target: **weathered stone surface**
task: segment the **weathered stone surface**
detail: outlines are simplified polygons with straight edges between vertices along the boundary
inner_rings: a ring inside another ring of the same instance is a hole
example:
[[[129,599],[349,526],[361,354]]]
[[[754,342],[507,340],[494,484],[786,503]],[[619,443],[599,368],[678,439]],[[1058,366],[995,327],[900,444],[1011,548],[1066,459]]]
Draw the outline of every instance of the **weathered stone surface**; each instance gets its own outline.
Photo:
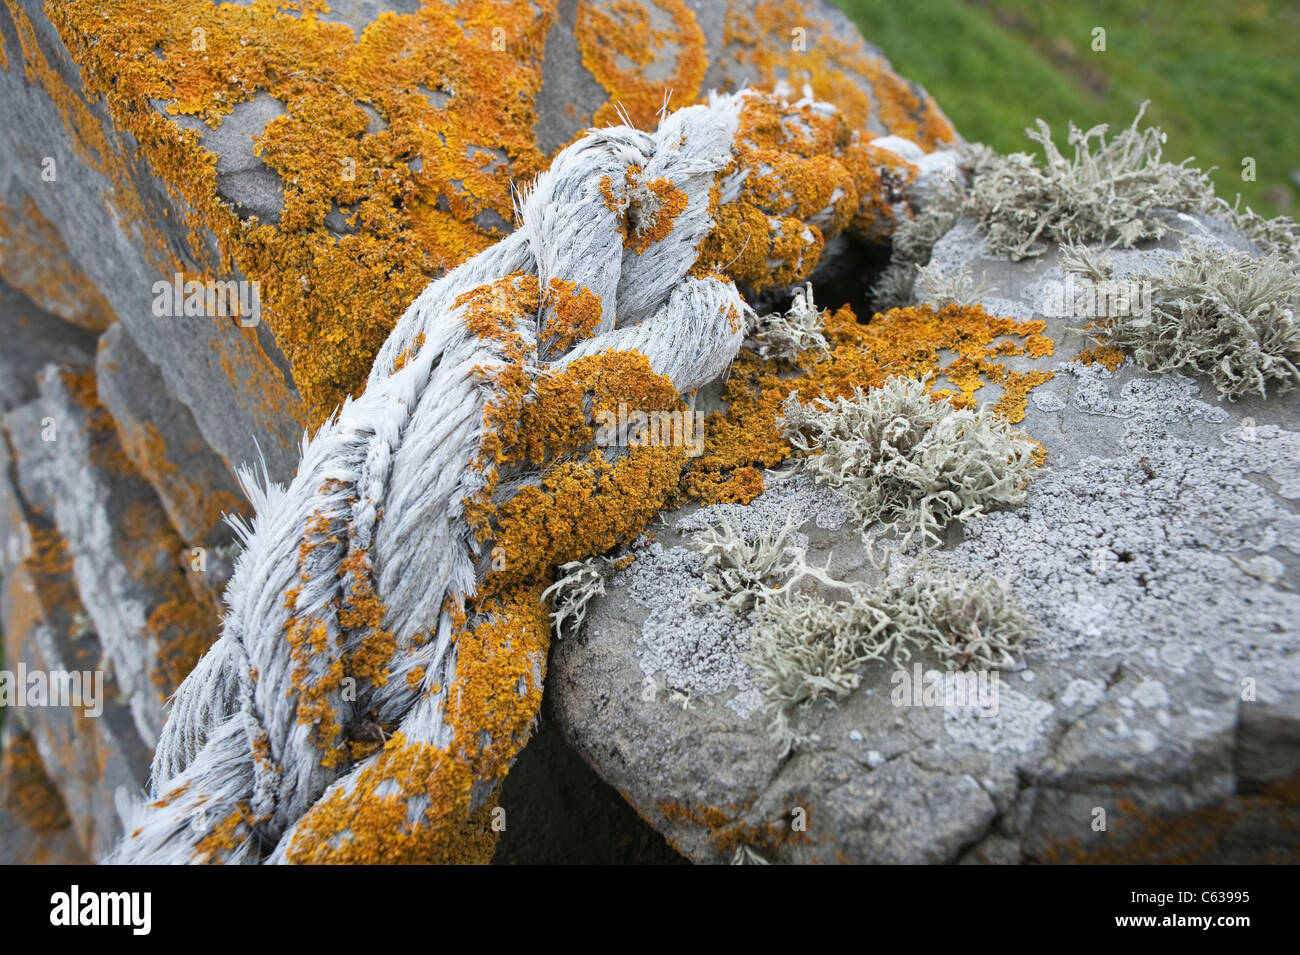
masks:
[[[62,797],[51,783],[29,734],[18,728],[16,718],[6,723],[0,747],[0,831],[5,834],[0,843],[0,864],[85,864],[90,860],[78,842]]]
[[[0,34],[4,41],[8,68],[0,71],[0,97],[5,102],[7,120],[0,135],[5,174],[0,179],[0,215],[13,242],[4,255],[4,277],[50,311],[76,322],[75,310],[59,304],[76,295],[52,293],[67,283],[97,292],[112,310],[94,308],[94,318],[77,322],[102,329],[116,316],[134,330],[135,338],[161,370],[171,391],[192,410],[206,441],[232,464],[256,460],[259,444],[273,472],[283,477],[291,473],[301,424],[298,400],[270,330],[202,316],[155,316],[153,284],[182,271],[187,279],[203,276],[215,239],[209,234],[196,246],[187,239],[186,211],[142,160],[134,135],[113,127],[104,104],[84,96],[78,69],[39,2],[25,2],[0,9]],[[42,177],[51,168],[53,180]]]
[[[1015,671],[1002,671],[996,717],[961,708],[895,706],[892,665],[868,665],[860,687],[835,707],[817,703],[799,718],[816,739],[784,758],[770,741],[745,657],[751,625],[721,605],[690,607],[692,589],[700,586],[700,528],[722,513],[754,533],[793,517],[806,541],[808,562],[846,580],[878,580],[843,499],[803,477],[775,483],[753,503],[672,513],[592,604],[583,636],[556,644],[547,687],[557,724],[570,743],[680,850],[698,862],[724,861],[743,843],[775,862],[990,862],[1095,860],[1276,861],[1294,858],[1300,654],[1296,630],[1300,615],[1300,530],[1294,474],[1300,466],[1300,420],[1295,393],[1226,406],[1202,383],[1177,376],[1152,376],[1126,363],[1116,371],[1071,361],[1088,344],[1074,329],[1087,319],[1046,317],[1055,356],[1010,358],[1010,367],[1055,369],[1054,379],[1034,389],[1022,428],[1047,448],[1049,470],[1035,481],[1025,506],[995,513],[952,538],[939,554],[945,565],[1002,576],[1042,626]],[[1057,252],[1016,264],[984,256],[978,235],[962,223],[937,246],[932,263],[942,271],[967,266],[994,288],[986,304],[994,314],[1042,318],[1049,283],[1063,281]],[[1178,222],[1191,233],[1235,247],[1242,240],[1210,220],[1183,217]],[[1158,266],[1166,251],[1115,252],[1120,272]],[[796,806],[807,812],[806,837],[790,832]],[[901,573],[910,559],[895,551],[891,573]],[[1106,812],[1107,830],[1093,830],[1098,808]],[[996,399],[996,385],[977,397]]]
[[[94,625],[142,737],[152,743],[161,727],[163,701],[215,637],[215,606],[209,594],[197,595],[182,562],[189,556],[150,485],[136,473],[121,450],[111,418],[96,399],[93,371],[50,365],[39,376],[41,399],[7,414],[4,421],[16,462],[18,487],[31,506],[50,519],[67,545],[77,591]]]
[[[124,453],[139,474],[151,484],[173,527],[190,548],[203,548],[203,553],[190,552],[190,567],[201,563],[203,577],[213,591],[219,594],[233,569],[235,534],[223,516],[248,514],[247,501],[230,467],[205,444],[188,409],[167,390],[165,380],[155,365],[138,349],[124,326],[119,323],[102,335],[96,363],[97,395],[112,417]]]
[[[75,364],[87,364],[94,356],[95,340],[93,334],[44,312],[22,293],[0,281],[0,340],[5,344],[0,353],[0,413],[36,399],[37,394],[36,373],[47,364],[63,362]]]
[[[50,502],[45,496],[30,501],[20,489],[18,470],[5,442],[0,444],[0,532],[4,544],[0,557],[0,621],[3,628],[5,668],[16,674],[20,667],[44,673],[103,671],[102,714],[90,716],[83,707],[33,706],[8,710],[8,721],[20,720],[30,736],[50,782],[62,798],[81,850],[95,859],[113,845],[121,833],[113,796],[121,786],[136,792],[146,781],[151,747],[144,742],[92,621],[79,598],[70,553],[49,514]],[[12,830],[18,838],[26,823],[15,818],[14,829],[4,826],[5,841]]]

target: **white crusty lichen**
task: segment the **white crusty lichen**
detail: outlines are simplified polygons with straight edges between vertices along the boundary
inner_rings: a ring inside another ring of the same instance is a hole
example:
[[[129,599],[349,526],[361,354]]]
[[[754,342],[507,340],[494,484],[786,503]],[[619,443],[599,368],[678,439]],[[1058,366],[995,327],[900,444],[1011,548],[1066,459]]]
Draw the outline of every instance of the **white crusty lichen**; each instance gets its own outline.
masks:
[[[605,582],[611,563],[607,557],[595,555],[582,559],[568,562],[558,567],[556,580],[541,595],[543,600],[550,600],[552,608],[551,616],[555,637],[560,638],[577,635],[585,621],[587,606],[592,599],[605,593]]]
[[[771,313],[758,317],[752,337],[754,349],[761,358],[794,362],[803,352],[814,349],[824,353],[830,350],[824,334],[822,314],[815,305],[811,283],[795,289],[790,309],[783,313]]]
[[[893,377],[880,386],[832,401],[821,397],[804,406],[793,392],[785,403],[781,429],[794,446],[805,454],[798,464],[818,481],[838,488],[855,505],[865,533],[876,520],[901,535],[904,548],[915,539],[923,544],[940,542],[940,532],[954,520],[965,523],[980,516],[991,507],[1023,503],[1030,480],[1039,467],[1038,444],[1012,428],[994,411],[957,409],[948,401],[928,394],[925,381]]]
[[[1124,309],[1105,318],[1096,330],[1106,344],[1121,348],[1149,371],[1201,374],[1210,379],[1221,397],[1232,401],[1251,394],[1267,397],[1269,391],[1287,391],[1300,382],[1300,327],[1295,320],[1300,304],[1300,277],[1296,262],[1280,249],[1260,257],[1190,241],[1160,269],[1134,277],[1150,286],[1151,308],[1143,310]],[[1104,258],[1079,248],[1068,248],[1063,256],[1063,268],[1096,279],[1110,278],[1111,266]]]

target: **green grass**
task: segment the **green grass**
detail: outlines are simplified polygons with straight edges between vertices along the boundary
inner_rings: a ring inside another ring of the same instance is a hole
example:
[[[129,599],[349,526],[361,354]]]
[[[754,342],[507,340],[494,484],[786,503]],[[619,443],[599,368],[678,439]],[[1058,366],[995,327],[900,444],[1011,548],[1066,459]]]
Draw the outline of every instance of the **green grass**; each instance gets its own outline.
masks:
[[[833,0],[856,22],[867,40],[882,48],[900,73],[925,85],[967,139],[983,141],[1001,151],[1035,151],[1022,132],[1038,116],[1048,121],[1062,144],[1069,119],[1084,127],[1105,121],[1116,127],[1129,124],[1142,100],[1151,99],[1146,119],[1168,132],[1165,158],[1176,162],[1190,156],[1201,168],[1219,167],[1213,174],[1219,194],[1230,200],[1238,193],[1262,215],[1295,214],[1300,175],[1300,3],[1217,0],[1095,0],[1087,5],[1050,0]],[[1242,181],[1242,158],[1256,159],[1256,182]],[[1093,29],[1105,28],[1106,51],[1093,52]]]

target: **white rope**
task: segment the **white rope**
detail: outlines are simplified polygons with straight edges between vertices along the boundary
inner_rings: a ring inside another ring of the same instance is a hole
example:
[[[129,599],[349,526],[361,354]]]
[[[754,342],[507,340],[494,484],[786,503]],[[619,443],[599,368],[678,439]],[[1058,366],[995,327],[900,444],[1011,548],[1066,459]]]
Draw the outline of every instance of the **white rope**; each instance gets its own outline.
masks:
[[[601,318],[595,335],[558,356],[537,355],[550,315],[522,316],[516,326],[538,376],[561,369],[576,358],[613,349],[639,351],[683,393],[723,375],[745,336],[733,316],[751,314],[731,281],[687,276],[711,227],[710,191],[731,158],[747,91],[671,113],[654,134],[623,127],[595,131],[562,152],[521,201],[519,230],[429,286],[403,315],[375,360],[364,394],[348,401],[310,440],[305,437],[298,472],[287,488],[242,474],[256,516],[240,532],[245,546],[229,586],[221,637],[177,691],[156,750],[151,788],[156,803],[119,797],[126,835],[110,862],[183,863],[206,857],[229,862],[285,862],[301,819],[324,798],[353,794],[363,771],[378,755],[330,766],[292,687],[327,680],[369,633],[339,621],[353,584],[342,567],[348,555],[366,554],[372,586],[396,643],[386,681],[361,681],[353,701],[331,696],[327,713],[342,727],[368,712],[399,728],[406,741],[448,747],[452,730],[443,717],[457,664],[447,597],[472,597],[488,561],[465,516],[463,502],[484,486],[485,476],[470,465],[483,437],[483,412],[494,385],[475,369],[504,367],[510,360],[499,341],[467,331],[458,295],[516,272],[573,282],[601,297]],[[667,235],[641,251],[625,248],[618,206],[611,208],[601,183],[628,190],[627,169],[639,166],[641,183],[665,177],[688,198]],[[292,618],[320,621],[323,635],[307,660],[295,660],[286,633]],[[258,821],[213,851],[212,823],[231,816]],[[488,796],[495,783],[474,789],[475,806]],[[427,806],[411,804],[412,820]],[[727,183],[734,193],[741,169]]]

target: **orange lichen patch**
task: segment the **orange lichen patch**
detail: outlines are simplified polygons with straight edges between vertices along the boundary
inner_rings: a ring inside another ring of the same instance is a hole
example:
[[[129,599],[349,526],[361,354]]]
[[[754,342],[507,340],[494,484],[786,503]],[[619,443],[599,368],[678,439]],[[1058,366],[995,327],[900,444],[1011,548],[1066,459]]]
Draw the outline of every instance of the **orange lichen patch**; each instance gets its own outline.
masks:
[[[248,515],[249,504],[228,491],[214,491],[205,487],[191,475],[181,473],[178,465],[170,459],[166,442],[152,422],[140,422],[132,418],[119,417],[114,419],[123,452],[138,471],[159,492],[173,517],[184,515],[183,520],[176,520],[180,525],[197,529],[200,534],[222,525],[225,514]],[[188,543],[202,543],[201,538]]]
[[[252,825],[251,806],[246,802],[240,802],[237,808],[218,821],[194,847],[192,861],[197,864],[219,864],[225,857],[245,843],[252,836]]]
[[[360,640],[348,639],[344,664],[349,675],[375,686],[382,686],[388,681],[389,665],[397,646],[395,636],[383,627],[384,608],[373,588],[369,556],[363,551],[351,550],[343,559],[340,568],[344,581],[344,598],[338,617],[341,626],[361,634]]]
[[[789,367],[742,350],[722,393],[728,410],[714,413],[706,420],[704,453],[689,464],[682,480],[682,492],[707,504],[733,501],[748,502],[764,489],[759,468],[771,468],[790,456],[792,449],[776,425],[788,394],[798,390],[801,399],[851,397],[855,388],[873,388],[895,374],[918,378],[941,375],[957,389],[931,387],[935,395],[949,398],[958,407],[974,408],[976,393],[988,383],[1001,384],[1004,393],[993,409],[1012,423],[1023,420],[1029,390],[1054,376],[1048,370],[1013,371],[995,358],[1046,350],[1043,321],[1020,321],[988,315],[982,307],[950,305],[940,310],[923,305],[877,314],[869,324],[859,324],[847,306],[824,316],[824,330],[832,351],[825,356],[811,350],[800,357],[793,375]],[[940,357],[947,351],[956,355],[946,363]]]
[[[729,4],[724,29],[724,42],[736,50],[739,61],[749,68],[752,84],[762,86],[785,80],[797,89],[810,86],[815,97],[835,104],[852,128],[865,130],[873,117],[889,132],[909,138],[927,151],[955,139],[955,132],[929,96],[922,97],[904,80],[892,72],[879,54],[872,52],[858,35],[846,37],[819,16],[812,5],[798,0],[759,0],[750,11],[741,5]]]
[[[261,283],[263,314],[287,357],[314,423],[360,385],[392,324],[433,275],[490,245],[513,215],[511,179],[529,179],[546,161],[534,143],[534,101],[541,82],[540,56],[554,4],[426,3],[410,14],[383,13],[357,37],[346,25],[321,21],[312,6],[296,11],[268,3],[212,5],[197,13],[189,0],[117,0],[109,4],[71,0],[50,6],[48,15],[81,68],[89,94],[104,97],[116,126],[133,134],[152,169],[215,237],[223,258]],[[200,137],[154,109],[150,100],[167,102],[169,112],[200,117],[212,128],[256,93],[265,93],[287,108],[256,139],[258,154],[284,183],[284,207],[278,226],[242,219],[218,196],[215,157],[203,148]],[[335,205],[353,220],[357,233],[336,236],[324,227],[324,217]],[[362,104],[378,112],[384,128],[373,130]]]
[[[644,196],[638,199],[635,194],[629,205],[627,215],[628,228],[625,237],[625,246],[640,254],[668,236],[677,217],[686,209],[688,198],[685,193],[675,187],[669,179],[657,178],[643,182]]]
[[[314,678],[309,666],[312,657],[326,655],[330,648],[330,632],[325,622],[303,617],[292,617],[289,622],[286,635],[293,667],[290,676],[292,686],[286,693],[296,695],[296,716],[299,724],[312,727],[317,745],[324,753],[321,760],[322,767],[332,768],[341,764],[346,754],[342,739],[342,731],[336,715],[335,695],[344,680],[343,662],[338,659],[333,660],[323,676]]]
[[[568,351],[575,343],[594,336],[602,316],[602,303],[600,297],[585,287],[579,287],[577,283],[553,277],[548,282],[540,303],[547,351]]]
[[[286,855],[293,864],[394,864],[479,863],[489,861],[495,846],[495,836],[488,824],[493,806],[490,800],[476,813],[467,813],[474,780],[467,765],[457,760],[452,753],[426,743],[408,742],[403,734],[397,732],[348,787],[339,787],[317,803],[301,820]],[[411,806],[418,799],[428,800],[427,808],[417,812]]]
[[[609,101],[595,111],[591,125],[600,126],[618,122],[620,108],[633,125],[643,129],[651,129],[670,92],[685,106],[699,96],[708,64],[705,39],[692,10],[681,0],[578,0],[575,36],[584,66],[609,94]],[[661,78],[651,78],[651,69],[661,73]]]
[[[24,732],[12,734],[0,758],[0,789],[4,794],[4,807],[37,833],[50,834],[64,830],[71,824],[63,798],[47,776],[44,764],[31,736]]]
[[[753,290],[793,284],[807,278],[821,257],[825,241],[856,221],[861,227],[887,219],[884,210],[902,197],[899,191],[916,171],[890,154],[858,145],[853,131],[838,114],[826,115],[807,104],[792,106],[771,97],[748,97],[742,106],[732,161],[719,175],[720,181],[742,170],[748,171],[737,198],[722,205],[717,188],[711,196],[710,211],[716,225],[702,244],[692,274],[720,273]]]
[[[526,741],[540,706],[550,631],[548,612],[540,596],[545,582],[517,587],[501,598],[478,602],[476,617],[479,622],[459,632],[456,637],[456,666],[443,718],[453,728],[455,753],[481,783],[503,780],[510,762]]]
[[[6,283],[23,292],[44,310],[78,326],[97,332],[105,330],[115,319],[111,307],[94,283],[75,265],[61,236],[30,197],[24,196],[20,210],[9,209],[0,199],[0,275]]]
[[[1300,843],[1294,838],[1271,841],[1251,840],[1243,845],[1242,834],[1263,819],[1271,829],[1281,827],[1295,834],[1300,828],[1300,774],[1265,784],[1258,792],[1232,794],[1214,803],[1189,812],[1171,813],[1164,807],[1144,807],[1131,797],[1117,798],[1106,836],[1107,846],[1085,848],[1076,837],[1047,847],[1040,857],[1026,860],[1051,864],[1151,864],[1174,865],[1221,863],[1227,857],[1239,862],[1294,865],[1300,858]]]
[[[743,845],[759,848],[775,849],[783,846],[807,844],[810,840],[806,831],[793,829],[789,818],[752,823],[743,822],[737,817],[748,809],[748,805],[723,809],[699,803],[692,805],[666,799],[656,804],[666,820],[679,825],[696,825],[709,830],[709,838],[717,849],[724,852],[733,851]],[[805,822],[811,822],[805,814]]]
[[[498,505],[491,502],[495,481],[466,505],[467,517],[482,539],[492,538],[504,557],[504,568],[490,572],[479,592],[480,599],[496,593],[505,586],[533,578],[554,565],[604,551],[636,534],[651,520],[672,493],[687,458],[685,446],[660,444],[628,448],[628,453],[609,462],[598,448],[578,457],[572,456],[592,443],[596,432],[585,416],[618,415],[619,408],[682,414],[687,410],[670,381],[652,370],[647,359],[639,353],[613,351],[574,360],[564,372],[539,380],[532,395],[514,395],[516,428],[494,436],[494,461],[545,468],[538,483],[520,488],[510,499]]]
[[[400,352],[394,360],[393,367],[393,372],[396,373],[406,366],[406,364],[418,354],[425,341],[425,336],[422,332],[417,334],[410,344]]]
[[[29,524],[30,552],[24,560],[25,567],[32,576],[53,578],[70,572],[72,567],[71,556],[62,537],[52,528]]]
[[[152,672],[153,681],[165,698],[171,695],[215,641],[217,636],[212,608],[195,600],[192,593],[185,592],[156,605],[146,623],[146,629],[156,641],[157,659]]]
[[[516,324],[520,317],[536,311],[540,298],[539,283],[535,277],[522,272],[515,272],[503,278],[480,285],[459,295],[452,304],[454,308],[465,308],[463,319],[467,329],[480,338],[507,341],[517,341]]]
[[[1084,350],[1074,359],[1083,364],[1090,364],[1097,363],[1112,371],[1116,370],[1126,357],[1122,349],[1114,346],[1099,345]]]

